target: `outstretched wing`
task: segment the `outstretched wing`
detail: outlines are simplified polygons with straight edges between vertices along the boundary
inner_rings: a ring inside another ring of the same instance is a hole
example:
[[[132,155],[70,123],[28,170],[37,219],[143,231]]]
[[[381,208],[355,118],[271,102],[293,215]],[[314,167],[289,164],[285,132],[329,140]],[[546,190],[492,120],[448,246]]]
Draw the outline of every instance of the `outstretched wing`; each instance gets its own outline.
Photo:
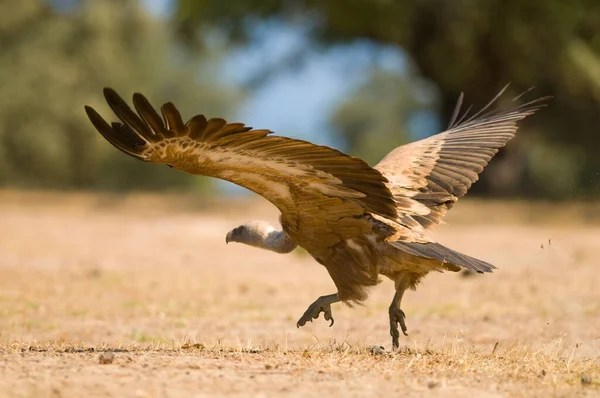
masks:
[[[360,217],[367,213],[386,219],[397,220],[397,212],[391,192],[386,185],[387,179],[365,162],[328,147],[315,145],[305,141],[270,135],[269,130],[254,130],[239,123],[229,123],[219,118],[207,119],[202,115],[196,115],[185,124],[173,103],[163,104],[161,117],[142,94],[134,94],[133,101],[137,115],[113,89],[106,88],[104,92],[106,100],[121,122],[109,124],[91,107],[84,107],[89,119],[104,138],[121,151],[140,160],[167,165],[190,173],[214,177],[230,181],[260,194],[279,208],[288,230],[297,235],[302,231],[306,244],[330,246],[362,233],[368,223]]]
[[[504,111],[486,111],[506,90],[506,86],[489,104],[476,114],[463,121],[467,115],[468,111],[460,120],[456,121],[462,102],[461,94],[448,130],[428,138],[398,147],[391,152],[375,166],[389,181],[388,186],[398,204],[398,211],[405,224],[410,224],[411,219],[425,229],[438,224],[443,216],[460,197],[464,196],[493,156],[514,136],[518,128],[517,122],[532,114],[541,107],[546,105],[542,102],[550,97],[544,97]]]

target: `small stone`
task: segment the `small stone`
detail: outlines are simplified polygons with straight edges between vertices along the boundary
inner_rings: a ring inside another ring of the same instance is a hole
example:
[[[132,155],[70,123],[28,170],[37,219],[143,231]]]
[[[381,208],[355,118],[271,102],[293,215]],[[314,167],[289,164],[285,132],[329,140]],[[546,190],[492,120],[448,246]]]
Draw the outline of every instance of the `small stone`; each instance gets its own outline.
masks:
[[[432,380],[430,380],[431,381],[428,381],[427,386],[430,390],[431,389],[437,388],[441,386],[441,382]]]
[[[108,351],[100,354],[99,359],[99,363],[102,364],[112,364],[114,360],[115,356],[113,352],[109,351]]]
[[[581,383],[585,385],[588,385],[592,383],[592,377],[589,375],[583,375],[581,379]]]
[[[370,353],[374,355],[385,355],[387,354],[384,347],[382,346],[381,346],[374,345],[369,348]]]
[[[584,385],[600,385],[600,378],[595,378],[590,375],[583,375],[581,379],[581,383]]]
[[[265,364],[265,369],[268,370],[272,369],[273,367],[273,366],[269,364]]]

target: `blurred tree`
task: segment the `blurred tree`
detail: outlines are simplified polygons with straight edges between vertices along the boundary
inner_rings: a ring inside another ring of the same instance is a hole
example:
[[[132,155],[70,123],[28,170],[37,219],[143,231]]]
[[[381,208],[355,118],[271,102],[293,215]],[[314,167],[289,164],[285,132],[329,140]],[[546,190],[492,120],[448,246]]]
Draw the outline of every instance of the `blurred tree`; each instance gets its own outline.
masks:
[[[549,108],[527,122],[529,133],[520,135],[503,155],[513,158],[510,164],[519,166],[518,192],[534,196],[563,197],[575,194],[577,189],[599,194],[600,145],[600,51],[600,2],[593,0],[555,0],[533,1],[509,0],[414,0],[410,1],[310,0],[287,1],[281,0],[244,1],[178,0],[177,15],[181,34],[194,41],[200,31],[217,30],[234,43],[244,43],[256,22],[274,19],[312,27],[309,32],[315,44],[326,46],[366,39],[374,43],[397,45],[407,52],[423,77],[434,82],[439,87],[441,120],[448,121],[459,93],[466,90],[468,103],[483,105],[507,82],[512,82],[511,91],[515,96],[535,84],[537,95],[555,95]],[[501,179],[501,172],[494,175],[494,168],[501,167],[501,160],[492,163],[488,178]],[[475,189],[481,189],[486,184],[476,184]]]
[[[404,74],[393,71],[375,67],[370,72],[369,76],[360,84],[352,95],[338,107],[331,117],[331,123],[336,133],[340,135],[346,146],[353,155],[364,159],[371,164],[375,164],[389,152],[391,147],[395,147],[406,143],[412,140],[410,128],[407,124],[411,117],[420,111],[424,113],[431,104],[427,96],[419,95],[415,92],[425,89],[412,80],[412,73]]]
[[[106,117],[114,118],[102,96],[102,87],[112,86],[129,99],[133,91],[144,92],[152,101],[171,100],[180,107],[184,115],[201,112],[211,115],[224,115],[237,103],[238,91],[218,83],[215,68],[222,53],[222,49],[205,46],[203,51],[191,54],[177,43],[166,21],[152,17],[135,1],[76,0],[61,3],[38,0],[0,1],[4,13],[0,13],[0,73],[3,77],[0,93],[0,184],[30,187],[131,189],[197,186],[201,189],[206,180],[143,163],[119,153],[100,137],[90,124],[83,110],[84,103],[98,107]]]

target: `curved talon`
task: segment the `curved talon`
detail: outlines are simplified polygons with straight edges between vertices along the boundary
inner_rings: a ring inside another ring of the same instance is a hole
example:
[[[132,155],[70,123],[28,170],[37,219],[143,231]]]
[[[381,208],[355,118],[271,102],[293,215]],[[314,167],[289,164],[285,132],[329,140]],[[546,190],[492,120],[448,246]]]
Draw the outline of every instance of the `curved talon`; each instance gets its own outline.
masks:
[[[408,336],[407,329],[405,322],[406,315],[401,309],[397,308],[395,309],[390,309],[389,313],[390,323],[390,334],[392,337],[393,348],[399,348],[399,336],[400,336],[398,328],[399,323],[402,331],[405,336]]]
[[[318,301],[310,305],[301,318],[297,321],[297,329],[305,325],[308,321],[312,322],[313,319],[317,319],[322,311],[324,315],[324,319],[330,321],[329,327],[332,327],[334,323],[334,317],[333,319],[331,308],[329,304],[325,305],[321,305]]]
[[[407,329],[405,322],[406,317],[405,313],[401,310],[399,310],[400,316],[398,317],[398,321],[400,324],[401,329],[404,335],[407,336],[408,336]]]
[[[334,320],[332,315],[330,306],[325,307],[327,308],[320,307],[322,308],[320,309],[324,314],[324,319],[327,320],[331,321],[329,327],[332,327],[334,323]]]

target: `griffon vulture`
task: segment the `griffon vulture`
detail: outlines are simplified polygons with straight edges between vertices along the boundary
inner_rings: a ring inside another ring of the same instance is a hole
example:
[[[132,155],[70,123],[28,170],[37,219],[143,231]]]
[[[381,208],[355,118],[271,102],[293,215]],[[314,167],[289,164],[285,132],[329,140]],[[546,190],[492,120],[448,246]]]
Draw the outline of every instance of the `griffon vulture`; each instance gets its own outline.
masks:
[[[161,107],[162,118],[141,93],[133,94],[135,113],[113,89],[105,88],[104,97],[120,121],[109,124],[91,107],[84,107],[92,124],[105,139],[124,153],[143,161],[167,165],[189,173],[219,178],[242,186],[263,196],[280,210],[281,230],[261,221],[253,221],[235,228],[226,234],[226,242],[237,242],[285,254],[300,246],[326,268],[335,284],[338,292],[320,297],[310,305],[297,323],[298,328],[322,314],[333,325],[331,304],[341,301],[347,304],[359,303],[367,298],[367,288],[378,283],[380,274],[394,280],[396,291],[389,309],[390,332],[394,348],[399,346],[399,325],[405,336],[407,331],[401,301],[406,288],[415,289],[420,280],[431,271],[457,271],[465,269],[481,273],[493,271],[494,265],[454,251],[427,237],[427,230],[440,223],[441,218],[467,191],[490,160],[517,132],[517,123],[543,106],[544,97],[503,111],[489,109],[504,90],[479,112],[469,117],[467,112],[459,118],[461,95],[448,129],[440,134],[396,148],[375,166],[326,146],[320,146],[305,141],[272,135],[270,130],[255,130],[240,123],[229,123],[222,119],[196,115],[185,123],[176,108],[170,101]]]

